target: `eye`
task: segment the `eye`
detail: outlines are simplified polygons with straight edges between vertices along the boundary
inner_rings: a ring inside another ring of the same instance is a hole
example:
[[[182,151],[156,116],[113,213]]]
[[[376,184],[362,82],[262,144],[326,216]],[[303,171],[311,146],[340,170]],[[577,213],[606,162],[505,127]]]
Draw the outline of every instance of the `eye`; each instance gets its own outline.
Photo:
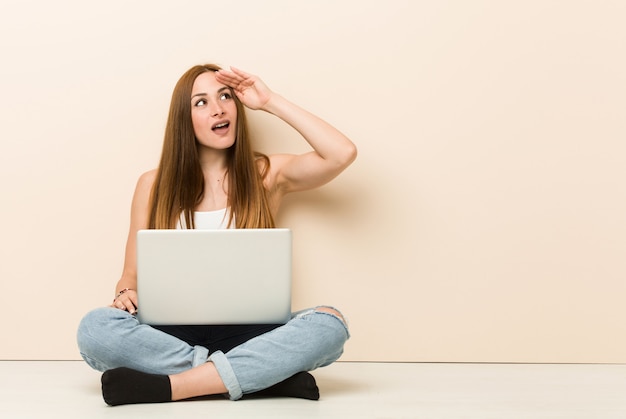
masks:
[[[232,98],[232,96],[230,92],[224,92],[220,94],[219,99],[222,100],[228,100]]]
[[[206,105],[206,100],[204,99],[199,99],[199,100],[195,102],[195,106],[198,107],[198,106],[202,106]]]

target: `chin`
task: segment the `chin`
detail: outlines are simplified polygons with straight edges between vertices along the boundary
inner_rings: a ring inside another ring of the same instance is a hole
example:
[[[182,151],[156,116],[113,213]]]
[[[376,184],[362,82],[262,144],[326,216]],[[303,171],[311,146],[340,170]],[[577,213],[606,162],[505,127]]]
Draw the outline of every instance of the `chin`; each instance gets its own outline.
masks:
[[[209,149],[218,150],[225,150],[229,149],[234,146],[235,142],[234,140],[232,141],[197,141],[198,146]]]

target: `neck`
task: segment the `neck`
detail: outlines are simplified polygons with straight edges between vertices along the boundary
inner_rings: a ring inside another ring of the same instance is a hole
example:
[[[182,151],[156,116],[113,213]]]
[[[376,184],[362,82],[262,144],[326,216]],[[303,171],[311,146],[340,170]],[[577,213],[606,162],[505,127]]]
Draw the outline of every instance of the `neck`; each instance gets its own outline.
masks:
[[[225,150],[218,150],[202,147],[199,151],[199,159],[206,183],[209,184],[213,184],[216,182],[223,182],[228,167],[227,154]]]

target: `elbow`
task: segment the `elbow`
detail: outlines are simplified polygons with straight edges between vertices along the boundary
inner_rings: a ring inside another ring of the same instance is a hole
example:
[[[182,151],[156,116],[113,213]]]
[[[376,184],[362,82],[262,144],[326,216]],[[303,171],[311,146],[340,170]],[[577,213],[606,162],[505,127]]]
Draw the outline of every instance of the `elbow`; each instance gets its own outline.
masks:
[[[346,147],[343,154],[343,166],[346,167],[350,165],[350,164],[354,162],[358,154],[358,151],[356,146],[354,143],[350,142]]]
[[[356,158],[358,154],[358,150],[355,144],[353,143],[351,143],[350,159],[350,163],[357,159]]]

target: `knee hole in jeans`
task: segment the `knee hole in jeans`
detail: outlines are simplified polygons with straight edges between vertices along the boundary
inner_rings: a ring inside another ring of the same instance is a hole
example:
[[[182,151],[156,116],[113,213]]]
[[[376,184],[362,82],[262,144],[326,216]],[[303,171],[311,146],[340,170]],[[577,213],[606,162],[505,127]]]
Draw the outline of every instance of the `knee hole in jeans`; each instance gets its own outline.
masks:
[[[315,308],[316,313],[317,312],[326,313],[334,316],[340,320],[344,325],[345,326],[347,326],[347,323],[342,313],[341,313],[336,309],[332,307],[326,306],[320,306]]]

